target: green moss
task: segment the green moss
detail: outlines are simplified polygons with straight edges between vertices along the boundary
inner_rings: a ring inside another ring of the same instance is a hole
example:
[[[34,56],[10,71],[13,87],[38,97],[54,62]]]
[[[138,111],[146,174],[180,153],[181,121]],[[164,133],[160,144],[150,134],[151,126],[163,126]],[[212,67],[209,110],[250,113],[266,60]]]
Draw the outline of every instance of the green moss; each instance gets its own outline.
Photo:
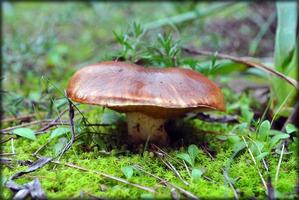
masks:
[[[197,133],[197,130],[211,130],[223,133],[228,133],[234,126],[228,125],[207,123],[197,120],[184,122],[198,135],[193,135],[189,132],[190,137],[193,138],[190,142],[196,144],[205,141],[215,153],[215,159],[210,158],[201,148],[196,158],[195,167],[204,170],[204,175],[212,180],[201,179],[196,181],[192,181],[184,166],[174,160],[170,160],[180,174],[190,185],[186,185],[170,170],[161,161],[158,157],[152,157],[148,150],[143,153],[143,148],[136,152],[129,148],[123,143],[120,147],[114,139],[118,131],[115,127],[101,128],[101,132],[111,132],[111,135],[100,133],[94,135],[98,136],[96,140],[102,140],[103,138],[111,143],[106,142],[104,146],[107,149],[111,149],[115,152],[126,150],[124,153],[107,155],[99,153],[98,149],[104,148],[98,145],[94,146],[97,142],[92,140],[89,145],[94,147],[87,150],[83,147],[84,143],[89,136],[85,135],[81,140],[76,142],[72,147],[61,159],[62,163],[69,162],[87,169],[101,172],[126,179],[120,168],[125,166],[137,164],[141,166],[147,171],[168,181],[177,186],[189,191],[202,198],[218,198],[222,197],[233,198],[233,191],[225,179],[223,173],[225,168],[240,196],[245,198],[254,196],[260,198],[265,198],[265,190],[260,178],[256,167],[247,151],[243,151],[231,161],[229,168],[226,168],[230,158],[233,153],[232,145],[228,140],[222,141],[218,140],[213,134],[206,134]],[[39,178],[43,188],[49,198],[54,198],[77,197],[82,193],[88,196],[88,194],[104,198],[140,198],[145,196],[149,193],[143,190],[103,177],[92,172],[86,172],[73,168],[62,165],[56,165],[51,163],[36,171],[22,177],[16,180],[17,183],[23,184],[30,181],[35,177]],[[296,162],[294,154],[284,155],[281,167],[278,181],[274,182],[275,173],[277,165],[280,155],[274,154],[266,158],[268,163],[275,190],[284,197],[289,195],[294,189],[296,182]],[[36,141],[20,138],[14,140],[14,144],[17,160],[36,160],[31,154],[48,141],[51,133],[47,133],[38,136]],[[170,189],[165,187],[156,179],[141,172],[134,170],[134,174],[129,181],[155,189],[158,192],[152,195],[156,198],[171,198]],[[13,169],[4,166],[3,175],[7,178],[18,171],[26,169],[28,166],[22,166],[16,162],[12,162]],[[55,137],[39,154],[50,156],[54,156],[54,146],[60,140]],[[182,153],[187,151],[187,144],[182,148],[172,147],[167,150],[171,158],[176,158],[177,153]],[[3,147],[3,152],[11,152],[11,145],[8,141]],[[9,198],[11,194],[7,189],[4,189],[4,197]],[[262,170],[265,179],[267,174]],[[258,166],[261,170],[262,166],[259,162]],[[104,186],[105,190],[101,190],[101,186]]]
[[[10,96],[4,95],[4,111],[6,116],[34,114],[39,120],[48,117],[57,117],[57,112],[61,111],[66,105],[59,107],[56,101],[62,97],[55,87],[63,91],[67,87],[68,79],[82,64],[97,61],[121,58],[120,54],[117,50],[120,46],[111,43],[113,36],[112,31],[120,32],[126,29],[128,17],[140,21],[142,26],[145,22],[152,22],[170,16],[179,14],[177,8],[190,10],[189,6],[171,5],[165,13],[165,6],[159,6],[155,4],[110,5],[91,6],[71,3],[65,6],[57,5],[26,4],[19,3],[5,9],[4,22],[6,27],[4,41],[6,47],[4,53],[5,73],[3,85]],[[233,197],[233,191],[223,176],[223,169],[227,169],[236,189],[242,197],[254,197],[265,199],[265,190],[260,178],[256,167],[247,151],[242,151],[232,161],[230,167],[226,168],[233,153],[232,144],[229,139],[222,141],[217,139],[217,135],[230,133],[235,126],[223,123],[208,123],[198,120],[181,119],[180,123],[184,123],[184,128],[173,126],[176,138],[184,138],[177,144],[165,149],[173,159],[179,153],[185,153],[189,144],[199,144],[203,142],[215,152],[215,159],[211,159],[202,149],[196,159],[195,167],[204,170],[204,176],[210,177],[210,181],[203,178],[193,182],[184,166],[177,162],[171,161],[181,175],[190,185],[186,185],[156,157],[150,156],[148,152],[143,154],[143,147],[137,149],[129,148],[123,140],[124,128],[123,114],[119,116],[119,120],[110,119],[114,125],[107,127],[86,127],[82,126],[80,114],[75,116],[76,134],[82,134],[68,152],[59,160],[64,163],[69,162],[85,168],[125,178],[120,168],[125,166],[137,164],[143,167],[147,171],[168,181],[203,198],[212,198]],[[148,197],[149,193],[134,187],[102,177],[92,172],[86,172],[62,165],[56,165],[51,163],[36,171],[25,175],[15,181],[20,184],[31,181],[34,177],[38,177],[46,194],[49,198],[64,199],[68,197],[78,197],[82,191],[88,199],[88,194],[104,198],[134,198],[138,199]],[[283,157],[277,183],[275,177],[279,156],[273,153],[267,157],[267,161],[274,188],[281,198],[288,198],[296,185],[296,162],[294,152]],[[21,170],[25,170],[28,166],[23,166],[16,160],[36,160],[31,154],[48,142],[51,130],[47,133],[38,135],[37,140],[33,141],[19,137],[14,142],[16,156],[11,156],[14,160],[9,167],[4,165],[2,181]],[[249,122],[253,113],[251,107],[254,102],[258,108],[260,103],[255,101],[246,91],[239,94],[226,87],[222,87],[228,111],[224,114],[233,115],[239,115],[240,122]],[[151,196],[157,198],[171,198],[170,189],[163,186],[158,180],[141,172],[134,171],[134,175],[129,181],[153,188],[158,192]],[[152,62],[160,63],[154,54],[145,49],[156,46],[157,32],[147,33],[141,44],[147,43],[151,46],[144,45],[145,52],[136,57],[146,65]],[[90,123],[103,123],[102,116],[104,110],[96,106],[79,104],[78,106]],[[197,33],[197,29],[190,22],[191,27],[180,28],[181,39],[189,41],[200,46],[202,42],[198,34],[190,34],[190,30]],[[60,139],[55,138],[39,153],[44,156],[55,156],[54,148]],[[99,16],[94,13],[102,6],[108,10],[109,15],[104,14],[110,23],[101,23],[101,29],[97,25]],[[12,152],[12,145],[10,141],[0,145],[5,153]],[[221,74],[222,83],[227,83],[238,75],[228,76]],[[11,193],[8,189],[4,188],[3,194],[6,199],[10,197]],[[257,164],[266,180],[267,175],[260,162]],[[292,152],[296,150],[295,141],[287,146]],[[73,27],[80,28],[82,38],[75,34]],[[45,75],[54,84],[55,88],[44,79],[40,78]],[[184,65],[185,54],[184,58],[176,57],[177,62]],[[101,154],[98,150],[112,151],[110,155]],[[56,16],[53,24],[48,19],[51,15]],[[4,124],[4,127],[18,125],[10,122]],[[189,59],[197,65],[199,59]],[[36,43],[31,41],[38,38],[44,38]],[[20,103],[18,98],[24,98],[24,102]],[[166,26],[164,31],[168,32],[170,27]],[[96,42],[89,42],[101,40],[101,46]],[[144,58],[150,58],[154,60],[149,62]],[[32,130],[39,130],[34,125]],[[31,23],[34,17],[36,23]],[[211,78],[217,80],[211,74]],[[257,81],[257,77],[251,80]],[[40,12],[36,13],[37,7]],[[37,58],[27,60],[31,57]],[[56,26],[56,22],[61,25]],[[49,104],[54,101],[54,105]]]
[[[233,197],[233,191],[227,183],[223,175],[223,169],[227,169],[226,167],[233,152],[229,142],[217,140],[214,135],[206,135],[194,141],[195,144],[202,140],[209,141],[209,147],[216,152],[214,161],[201,149],[196,159],[195,167],[205,170],[204,175],[213,180],[207,180],[203,178],[197,181],[192,181],[187,172],[184,166],[173,160],[170,160],[183,177],[183,179],[191,184],[187,187],[178,177],[161,162],[159,158],[150,156],[149,152],[141,153],[135,153],[128,151],[124,154],[104,155],[95,150],[89,151],[82,150],[82,145],[75,143],[69,151],[62,157],[61,162],[69,162],[88,169],[101,172],[126,179],[121,170],[122,167],[137,164],[141,166],[147,171],[168,181],[203,198],[216,198],[225,197],[229,198]],[[149,193],[137,188],[105,178],[91,172],[85,172],[77,169],[51,163],[36,171],[22,177],[16,180],[17,183],[22,184],[32,180],[34,177],[38,177],[47,196],[53,198],[78,197],[81,192],[104,198],[141,198]],[[239,192],[240,196],[265,198],[265,191],[257,170],[247,151],[243,151],[236,157],[232,161],[228,170],[228,174]],[[287,195],[293,191],[296,183],[296,161],[293,154],[284,155],[280,171],[278,182],[274,182],[275,173],[277,165],[280,156],[273,154],[267,158],[267,160],[275,189],[282,195]],[[30,155],[49,140],[50,133],[38,135],[37,141],[20,138],[14,140],[17,161],[18,160],[36,159]],[[156,189],[157,193],[153,196],[159,198],[171,198],[169,188],[163,187],[156,179],[141,172],[134,170],[134,175],[129,181]],[[3,175],[7,178],[18,171],[28,168],[13,161],[13,169],[4,166]],[[53,148],[59,139],[55,139],[48,144],[44,150],[40,152],[43,155],[53,156]],[[186,148],[180,148],[180,150],[174,149],[168,149],[168,152],[171,157],[175,158],[178,153],[186,152]],[[212,130],[221,130],[227,132],[232,128],[222,125],[215,125]],[[8,141],[3,147],[4,152],[11,152],[11,145]],[[9,198],[11,194],[7,189],[4,189],[4,197]],[[196,121],[195,124],[199,123],[202,125],[206,124],[207,128],[212,128],[210,124]],[[105,186],[105,190],[101,191],[101,186]],[[263,175],[266,179],[266,174],[263,170]],[[124,150],[125,146],[119,148]],[[262,165],[258,164],[261,170]]]

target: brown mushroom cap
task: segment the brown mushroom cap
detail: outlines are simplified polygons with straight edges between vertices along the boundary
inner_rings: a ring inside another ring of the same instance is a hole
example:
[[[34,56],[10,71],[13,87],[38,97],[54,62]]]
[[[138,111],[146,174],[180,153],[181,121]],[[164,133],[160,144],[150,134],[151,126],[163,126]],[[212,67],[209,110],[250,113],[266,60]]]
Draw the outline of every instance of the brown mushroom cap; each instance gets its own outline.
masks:
[[[140,112],[156,118],[169,118],[178,116],[190,111],[215,110],[225,111],[225,107],[223,95],[217,85],[201,74],[190,69],[176,68],[168,68],[164,69],[152,68],[147,68],[136,65],[123,62],[111,61],[107,62],[103,62],[85,67],[76,72],[71,79],[68,86],[67,93],[68,97],[74,101],[82,103],[105,106],[117,111],[124,112]]]

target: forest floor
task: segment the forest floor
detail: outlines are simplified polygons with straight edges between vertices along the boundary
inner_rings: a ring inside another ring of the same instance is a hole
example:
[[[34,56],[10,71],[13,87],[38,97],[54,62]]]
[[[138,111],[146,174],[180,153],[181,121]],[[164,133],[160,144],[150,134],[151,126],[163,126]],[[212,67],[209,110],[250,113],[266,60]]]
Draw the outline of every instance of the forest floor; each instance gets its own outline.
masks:
[[[3,198],[9,199],[15,194],[7,188],[15,187],[14,192],[27,188],[31,192],[35,190],[43,191],[49,199],[74,198],[102,198],[145,199],[186,197],[191,198],[256,198],[263,199],[267,196],[281,198],[295,198],[297,181],[296,140],[295,134],[298,130],[291,124],[286,124],[288,109],[272,110],[271,86],[269,82],[269,75],[227,59],[218,59],[212,53],[216,51],[238,57],[254,57],[268,64],[273,64],[274,41],[276,28],[275,15],[269,17],[266,13],[275,13],[275,5],[270,2],[257,5],[243,2],[230,5],[226,3],[149,3],[88,3],[5,3],[3,17],[3,104],[1,146],[1,193]],[[149,66],[167,67],[180,65],[203,73],[220,86],[224,95],[227,109],[225,113],[219,112],[200,114],[190,114],[170,121],[166,127],[172,139],[171,144],[166,147],[145,142],[137,146],[127,144],[126,115],[99,107],[74,103],[74,131],[76,138],[69,150],[63,153],[64,148],[72,138],[69,104],[64,92],[69,80],[76,70],[88,64],[111,59],[123,60]],[[184,51],[182,47],[195,48],[211,52],[212,56],[197,56]],[[27,184],[34,180],[38,180],[33,187]]]

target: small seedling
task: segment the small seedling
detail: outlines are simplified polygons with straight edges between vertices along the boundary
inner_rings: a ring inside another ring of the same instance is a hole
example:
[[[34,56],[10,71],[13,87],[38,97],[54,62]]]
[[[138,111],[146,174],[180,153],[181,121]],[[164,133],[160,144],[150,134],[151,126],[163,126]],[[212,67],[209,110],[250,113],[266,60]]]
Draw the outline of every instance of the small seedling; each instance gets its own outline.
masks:
[[[59,137],[63,135],[65,135],[65,134],[70,132],[70,129],[68,128],[63,127],[59,127],[55,129],[54,129],[51,134],[49,138],[49,140],[50,140],[54,138]]]
[[[140,195],[140,198],[145,200],[149,200],[154,199],[154,195],[150,193],[144,193]]]
[[[124,166],[126,167],[122,167],[121,170],[128,180],[129,179],[133,176],[134,171],[132,167],[130,166]]]
[[[60,138],[59,138],[58,142],[55,144],[53,149],[55,157],[56,156],[58,156],[61,152],[65,146],[68,142],[68,139],[64,137]]]
[[[15,134],[19,136],[33,140],[36,140],[35,132],[32,129],[28,128],[20,128],[13,130],[13,134]]]
[[[289,134],[294,133],[292,132],[297,132],[299,130],[292,124],[287,124],[286,127],[286,132]]]
[[[202,170],[197,168],[193,168],[191,173],[192,177],[192,181],[196,181],[200,179],[203,173],[203,171]]]

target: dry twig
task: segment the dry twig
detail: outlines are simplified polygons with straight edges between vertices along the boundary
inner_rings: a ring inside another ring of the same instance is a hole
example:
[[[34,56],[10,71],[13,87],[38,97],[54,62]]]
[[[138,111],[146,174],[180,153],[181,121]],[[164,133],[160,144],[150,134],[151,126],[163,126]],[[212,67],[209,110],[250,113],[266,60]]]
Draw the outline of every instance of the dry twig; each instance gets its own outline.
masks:
[[[279,173],[280,168],[284,152],[285,146],[286,141],[283,141],[283,143],[280,156],[278,164],[276,170],[275,179],[275,183],[278,181]]]
[[[48,124],[39,130],[38,132],[42,132],[53,126],[53,125],[57,123],[57,122],[62,116],[67,110],[68,112],[68,109],[66,109],[64,110],[58,114],[58,116]]]
[[[4,134],[12,131],[18,128],[21,128],[30,126],[40,124],[51,121],[52,120],[45,119],[43,120],[38,120],[27,123],[22,124],[15,126],[4,129],[1,130],[0,133]]]
[[[51,160],[50,162],[57,164],[62,165],[73,168],[83,171],[96,174],[116,181],[121,182],[125,184],[130,185],[137,188],[153,193],[157,192],[154,189],[141,185],[134,183],[132,183],[124,179],[117,177],[101,172],[93,170],[88,169],[71,163],[63,163],[59,161],[57,161]]]
[[[182,161],[178,160],[173,157],[172,157],[169,155],[159,147],[157,145],[153,144],[152,143],[152,147],[153,147],[158,150],[154,152],[157,156],[162,157],[166,157],[182,165],[184,165],[187,171],[187,172],[190,176],[191,178],[190,170],[189,168],[184,161]],[[209,181],[214,182],[215,182],[214,180],[204,175],[202,177]]]
[[[187,53],[194,55],[198,55],[213,56],[224,59],[228,59],[239,63],[245,64],[245,65],[257,68],[272,74],[286,81],[293,86],[298,90],[299,90],[299,83],[294,79],[285,75],[282,73],[277,71],[273,68],[269,67],[264,64],[251,60],[246,59],[228,55],[220,53],[216,53],[216,54],[212,52],[201,50],[196,49],[192,48],[183,47],[182,49]]]
[[[160,157],[160,159],[170,170],[174,172],[174,173],[184,184],[188,186],[189,184],[188,182],[184,180],[180,174],[176,169],[170,162],[166,160],[165,162],[162,157],[161,159]]]
[[[235,199],[239,199],[238,194],[234,186],[231,182],[226,171],[222,169],[223,173],[224,176],[230,187],[231,187],[234,194]]]
[[[32,114],[30,115],[23,116],[13,117],[9,117],[2,119],[1,120],[2,123],[6,123],[14,121],[22,121],[20,122],[27,121],[31,121],[31,119],[32,119],[36,116]]]
[[[166,180],[162,178],[150,173],[145,170],[140,166],[138,165],[134,165],[133,168],[137,170],[141,171],[157,179],[163,183],[165,183],[165,185],[171,188],[174,188],[181,192],[183,194],[187,197],[191,199],[199,199],[199,198],[190,192],[183,189],[177,186],[172,184]]]
[[[68,142],[60,153],[58,159],[59,160],[64,153],[71,147],[74,142],[76,137],[74,125],[74,121],[73,121],[75,113],[72,102],[69,100],[68,99],[69,107],[69,117],[71,129],[71,140]]]
[[[254,157],[250,148],[249,147],[247,142],[243,136],[241,136],[243,140],[250,155],[253,161],[256,168],[261,179],[266,191],[267,194],[268,192],[268,190],[267,185],[257,165],[257,163]]]

